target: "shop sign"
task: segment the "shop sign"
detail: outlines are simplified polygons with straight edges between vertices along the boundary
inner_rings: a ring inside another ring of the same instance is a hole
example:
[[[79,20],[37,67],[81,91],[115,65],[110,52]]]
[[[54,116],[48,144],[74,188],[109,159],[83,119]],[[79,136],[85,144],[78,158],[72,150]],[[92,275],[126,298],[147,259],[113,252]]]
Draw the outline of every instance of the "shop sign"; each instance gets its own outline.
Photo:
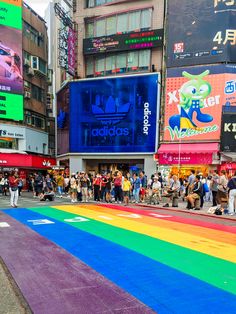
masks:
[[[107,36],[92,38],[87,38],[83,40],[83,51],[85,55],[109,52],[120,51],[129,51],[131,50],[160,47],[163,45],[163,29],[156,29],[154,30],[138,32],[133,32],[126,34],[119,34]]]
[[[199,154],[179,153],[181,154],[175,153],[163,153],[159,154],[159,164],[164,165],[178,164],[185,165],[205,164],[212,164],[212,154]]]
[[[221,142],[221,151],[226,152],[236,152],[236,113],[232,113],[230,114],[223,114],[222,119],[222,123]]]
[[[1,124],[0,127],[0,137],[17,138],[25,139],[25,130],[22,128],[17,127],[13,126],[5,125],[6,124]]]
[[[37,168],[41,169],[45,169],[52,166],[56,164],[56,160],[52,158],[46,158],[39,156],[30,155],[24,154],[10,154],[0,153],[0,166],[5,168],[6,167],[19,167],[26,168],[28,167],[37,169]]]
[[[168,69],[167,74],[166,95],[165,118],[164,141],[171,142],[176,142],[178,141],[185,142],[194,140],[199,141],[203,140],[206,141],[220,141],[221,128],[222,106],[236,106],[236,68],[233,64],[232,66],[219,65],[217,66],[205,66],[182,68]]]

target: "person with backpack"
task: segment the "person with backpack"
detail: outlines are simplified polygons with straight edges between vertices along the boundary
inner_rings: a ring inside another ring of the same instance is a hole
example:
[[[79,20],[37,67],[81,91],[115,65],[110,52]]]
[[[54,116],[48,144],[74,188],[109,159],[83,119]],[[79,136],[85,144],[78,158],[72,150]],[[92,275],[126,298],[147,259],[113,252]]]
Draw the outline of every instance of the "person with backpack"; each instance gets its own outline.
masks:
[[[236,170],[233,176],[229,181],[227,185],[227,186],[229,190],[229,195],[228,210],[229,210],[228,214],[232,216],[233,215],[235,214],[236,210],[236,203],[235,205],[236,199]]]
[[[193,187],[191,193],[189,194],[188,195],[186,199],[187,199],[188,203],[187,209],[201,210],[200,209],[200,208],[193,207],[195,206],[195,202],[196,200],[200,200],[203,193],[202,189],[201,177],[198,175],[196,175],[193,185]]]

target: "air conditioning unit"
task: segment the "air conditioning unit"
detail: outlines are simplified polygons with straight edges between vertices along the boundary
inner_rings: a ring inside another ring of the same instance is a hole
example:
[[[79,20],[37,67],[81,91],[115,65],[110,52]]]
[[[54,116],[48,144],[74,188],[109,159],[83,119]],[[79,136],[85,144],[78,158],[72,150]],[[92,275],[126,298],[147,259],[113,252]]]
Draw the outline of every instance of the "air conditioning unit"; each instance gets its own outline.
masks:
[[[24,93],[24,97],[27,99],[30,99],[31,97],[31,93],[29,91],[25,91]]]
[[[34,76],[35,72],[34,74],[34,69],[31,67],[29,67],[27,71],[27,75],[32,76]]]
[[[30,60],[29,60],[26,58],[24,58],[24,65],[29,67],[31,64]]]
[[[31,66],[33,70],[35,70],[39,71],[39,57],[35,56],[31,56]]]

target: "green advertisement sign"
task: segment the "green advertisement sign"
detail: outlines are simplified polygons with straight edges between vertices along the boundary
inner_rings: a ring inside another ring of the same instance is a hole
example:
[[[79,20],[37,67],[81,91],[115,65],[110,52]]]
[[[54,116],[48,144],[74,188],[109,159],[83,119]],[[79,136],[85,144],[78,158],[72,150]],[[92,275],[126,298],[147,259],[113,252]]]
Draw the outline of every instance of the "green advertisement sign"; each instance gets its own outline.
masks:
[[[0,1],[0,24],[18,29],[22,29],[22,8],[23,7],[10,4]]]
[[[0,92],[0,119],[8,119],[19,120],[23,120],[23,96],[14,94]]]

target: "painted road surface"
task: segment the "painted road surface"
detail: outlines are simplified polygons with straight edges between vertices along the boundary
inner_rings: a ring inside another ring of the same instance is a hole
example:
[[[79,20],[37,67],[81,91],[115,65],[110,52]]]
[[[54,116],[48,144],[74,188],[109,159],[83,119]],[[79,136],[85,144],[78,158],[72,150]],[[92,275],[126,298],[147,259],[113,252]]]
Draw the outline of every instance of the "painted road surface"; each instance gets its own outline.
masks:
[[[0,216],[0,255],[8,267],[34,313],[65,313],[168,313],[230,313],[236,313],[236,225],[232,226],[198,220],[157,213],[150,210],[141,210],[113,205],[90,205],[65,205],[53,207],[25,208],[3,210]]]

